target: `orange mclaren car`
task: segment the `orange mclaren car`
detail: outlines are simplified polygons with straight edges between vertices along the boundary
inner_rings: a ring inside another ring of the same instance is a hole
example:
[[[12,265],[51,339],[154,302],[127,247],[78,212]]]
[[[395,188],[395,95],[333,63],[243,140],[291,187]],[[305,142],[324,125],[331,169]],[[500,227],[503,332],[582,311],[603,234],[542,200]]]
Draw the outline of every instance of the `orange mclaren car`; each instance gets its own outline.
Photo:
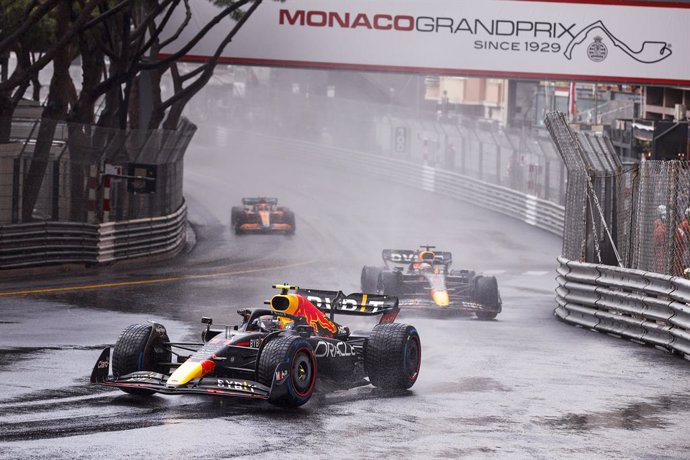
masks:
[[[253,198],[242,198],[242,206],[233,207],[231,213],[231,226],[236,234],[255,233],[282,233],[290,235],[294,234],[296,229],[294,213],[285,207],[278,207],[278,198],[258,197]]]

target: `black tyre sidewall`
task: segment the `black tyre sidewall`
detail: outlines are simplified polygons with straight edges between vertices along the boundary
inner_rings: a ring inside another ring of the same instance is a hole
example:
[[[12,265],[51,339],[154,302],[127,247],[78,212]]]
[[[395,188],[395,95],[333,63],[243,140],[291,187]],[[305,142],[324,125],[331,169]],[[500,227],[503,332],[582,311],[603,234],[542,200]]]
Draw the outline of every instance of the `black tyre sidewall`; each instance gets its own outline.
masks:
[[[291,235],[295,233],[296,229],[295,214],[291,211],[286,211],[285,216],[285,222],[290,225],[291,225],[291,229],[286,232]]]
[[[495,277],[479,276],[475,279],[475,299],[482,307],[487,309],[487,311],[480,311],[476,312],[477,317],[482,320],[489,320],[493,319],[497,316],[499,309],[499,298],[497,281]]]
[[[377,387],[386,390],[402,390],[412,388],[418,377],[421,364],[421,341],[415,327],[399,323],[376,325],[365,345],[365,369],[372,384]],[[415,359],[410,359],[409,352],[415,352]],[[413,370],[410,366],[414,366]]]
[[[235,228],[238,224],[240,219],[239,218],[243,211],[243,208],[235,207],[233,207],[231,211],[231,226]]]
[[[384,270],[380,272],[378,280],[377,290],[383,294],[393,296],[398,296],[400,293],[400,274],[397,272]]]
[[[361,277],[361,289],[363,293],[377,293],[378,289],[378,284],[379,278],[382,268],[373,266],[364,266],[362,270]]]
[[[148,323],[131,324],[122,332],[113,349],[112,365],[113,373],[116,377],[139,371],[151,371],[165,374],[168,370],[155,365],[159,361],[171,361],[171,351],[161,352],[161,342],[170,342],[166,333],[152,341],[149,340],[154,326]],[[154,391],[134,388],[121,388],[124,392],[140,395],[149,395]]]
[[[309,342],[302,337],[289,335],[290,336],[280,336],[269,341],[262,349],[258,359],[257,380],[264,385],[268,386],[272,385],[274,373],[278,365],[287,362],[290,367],[289,379],[284,384],[288,385],[287,393],[279,397],[269,397],[269,402],[276,405],[286,407],[297,407],[307,403],[314,391],[317,375],[317,365],[313,350]],[[308,362],[311,374],[306,388],[302,390],[296,379],[298,378],[295,365],[302,360]]]

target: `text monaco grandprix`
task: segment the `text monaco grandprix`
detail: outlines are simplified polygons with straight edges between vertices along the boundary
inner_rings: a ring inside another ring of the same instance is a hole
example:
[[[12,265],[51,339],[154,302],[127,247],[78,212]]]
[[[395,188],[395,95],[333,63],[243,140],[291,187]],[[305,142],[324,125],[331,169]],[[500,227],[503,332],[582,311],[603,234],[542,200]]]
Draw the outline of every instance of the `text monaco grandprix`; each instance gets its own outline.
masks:
[[[502,19],[481,20],[477,19],[403,15],[355,13],[313,10],[297,10],[293,12],[282,8],[279,12],[279,25],[285,25],[321,28],[368,29],[390,31],[413,31],[429,33],[438,33],[442,32],[454,34],[463,33],[474,35],[482,33],[492,36],[504,36],[545,38],[558,39],[565,36],[573,39],[576,34],[572,31],[576,24],[567,25],[559,22],[529,21],[518,21]]]

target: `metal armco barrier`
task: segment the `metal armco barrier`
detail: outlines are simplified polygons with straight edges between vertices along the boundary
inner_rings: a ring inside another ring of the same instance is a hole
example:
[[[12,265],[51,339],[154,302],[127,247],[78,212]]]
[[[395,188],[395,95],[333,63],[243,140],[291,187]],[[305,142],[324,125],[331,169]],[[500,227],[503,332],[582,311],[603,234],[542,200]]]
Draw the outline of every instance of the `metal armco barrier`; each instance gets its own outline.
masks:
[[[557,305],[553,315],[565,322],[616,335],[679,353],[690,358],[690,281],[683,278],[631,269],[571,261],[564,258],[559,258],[557,297]]]
[[[175,252],[183,246],[185,241],[187,208],[184,203],[176,212],[168,216],[102,224],[80,224],[64,222],[46,222],[0,226],[0,269],[19,268],[66,263],[97,264],[132,258]]]
[[[100,263],[137,257],[147,256],[169,252],[179,247],[185,241],[186,211],[186,205],[183,205],[177,212],[168,216],[103,224],[99,225],[98,232],[99,236],[97,261]]]
[[[97,256],[98,232],[98,226],[90,224],[62,222],[38,222],[40,223],[17,224],[0,226],[0,268],[20,268],[48,264],[71,263],[88,263],[95,262]]]
[[[509,216],[560,236],[563,234],[564,212],[563,206],[501,186],[496,185],[453,172],[421,164],[380,155],[333,147],[309,142],[270,136],[259,136],[276,145],[268,147],[280,152],[289,142],[296,152],[290,155],[308,155],[311,162],[321,162],[330,166],[340,163],[358,167],[364,172],[398,183],[462,200]]]

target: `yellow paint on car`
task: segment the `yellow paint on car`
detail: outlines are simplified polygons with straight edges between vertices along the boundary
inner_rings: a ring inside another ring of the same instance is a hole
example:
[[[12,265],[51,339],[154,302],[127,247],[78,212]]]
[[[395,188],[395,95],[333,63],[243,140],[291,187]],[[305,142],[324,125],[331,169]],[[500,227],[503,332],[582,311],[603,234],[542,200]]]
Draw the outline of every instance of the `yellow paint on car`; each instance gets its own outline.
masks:
[[[174,387],[186,384],[187,383],[192,380],[200,378],[204,376],[204,371],[200,362],[193,362],[188,360],[175,370],[167,381],[166,386],[170,387]]]
[[[436,305],[440,306],[445,307],[449,305],[449,296],[447,291],[434,291],[432,295],[433,300]]]

